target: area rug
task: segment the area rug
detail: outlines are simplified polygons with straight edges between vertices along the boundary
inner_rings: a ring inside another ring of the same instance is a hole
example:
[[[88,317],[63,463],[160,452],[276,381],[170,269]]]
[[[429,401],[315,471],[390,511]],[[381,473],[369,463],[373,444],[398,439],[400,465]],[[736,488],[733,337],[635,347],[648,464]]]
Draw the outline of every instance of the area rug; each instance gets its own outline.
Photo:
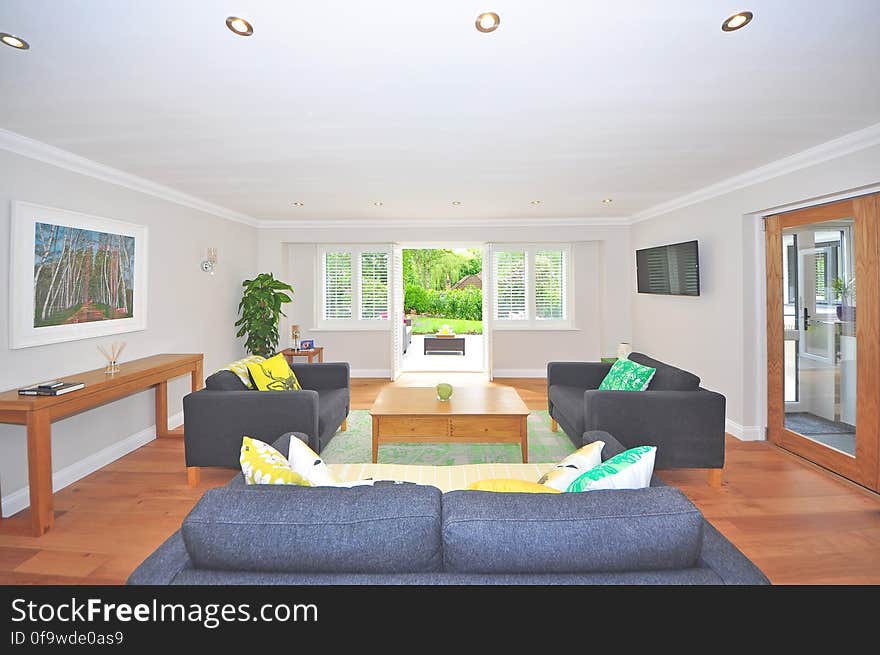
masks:
[[[522,461],[520,448],[517,444],[475,443],[393,443],[380,445],[378,459],[379,463],[437,465],[449,465],[491,463],[516,463]],[[362,463],[371,461],[371,418],[367,410],[354,410],[349,414],[347,431],[337,433],[322,452],[322,457],[327,464],[342,463]],[[556,433],[551,431],[549,413],[545,410],[531,412],[528,418],[529,462],[557,462],[575,450],[572,442],[562,430]]]

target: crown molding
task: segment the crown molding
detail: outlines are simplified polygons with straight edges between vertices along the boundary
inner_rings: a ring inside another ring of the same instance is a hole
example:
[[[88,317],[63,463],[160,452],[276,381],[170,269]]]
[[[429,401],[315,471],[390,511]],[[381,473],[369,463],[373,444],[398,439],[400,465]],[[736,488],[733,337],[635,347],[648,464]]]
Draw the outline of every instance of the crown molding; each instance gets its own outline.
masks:
[[[259,221],[247,215],[225,208],[135,175],[105,165],[56,147],[4,129],[0,128],[0,148],[26,157],[47,163],[61,168],[185,206],[228,220],[254,227],[258,226]]]
[[[537,217],[515,218],[485,218],[471,219],[459,217],[427,220],[404,218],[327,219],[261,220],[257,223],[260,229],[328,229],[351,228],[429,228],[452,227],[617,227],[630,225],[631,218],[627,216],[619,217],[553,217],[543,218]]]
[[[633,215],[631,224],[639,223],[685,207],[784,175],[880,144],[880,122],[861,130],[853,132],[735,176],[726,179],[693,192],[654,206]]]

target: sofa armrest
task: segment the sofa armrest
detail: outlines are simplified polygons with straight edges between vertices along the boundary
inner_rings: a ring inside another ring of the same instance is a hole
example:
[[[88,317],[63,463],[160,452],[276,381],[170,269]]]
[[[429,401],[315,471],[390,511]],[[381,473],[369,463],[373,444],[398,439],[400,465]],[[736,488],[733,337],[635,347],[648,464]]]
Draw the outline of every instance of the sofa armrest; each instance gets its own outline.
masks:
[[[318,390],[324,390],[350,388],[350,365],[346,362],[342,363],[307,363],[293,364],[291,367],[303,389]]]
[[[733,544],[706,520],[703,529],[703,544],[699,558],[699,564],[708,567],[721,578],[724,584],[757,585],[769,585],[770,581],[757,566],[753,563]]]
[[[242,436],[249,436],[270,444],[285,432],[300,432],[308,435],[310,447],[318,452],[318,393],[313,390],[291,391],[217,391],[201,390],[184,396],[184,436],[187,466],[222,466],[238,468]]]
[[[655,467],[660,468],[722,468],[724,463],[725,415],[725,396],[702,389],[695,391],[647,391],[643,392],[587,390],[584,394],[585,430],[604,430],[613,435],[627,448],[643,445],[654,445],[658,447]]]
[[[191,562],[180,531],[177,531],[170,537],[132,572],[127,581],[126,585],[167,585],[172,584],[177,575],[183,570],[191,567]]]

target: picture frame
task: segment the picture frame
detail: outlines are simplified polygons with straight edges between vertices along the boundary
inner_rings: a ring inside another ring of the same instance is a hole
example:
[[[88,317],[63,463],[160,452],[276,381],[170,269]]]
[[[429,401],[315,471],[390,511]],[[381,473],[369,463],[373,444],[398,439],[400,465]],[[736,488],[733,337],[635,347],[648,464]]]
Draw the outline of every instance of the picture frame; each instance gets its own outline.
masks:
[[[314,348],[314,339],[304,339],[300,341],[300,350],[310,350]]]
[[[17,349],[143,330],[147,327],[148,228],[145,226],[22,201],[11,201],[9,330],[9,348]]]

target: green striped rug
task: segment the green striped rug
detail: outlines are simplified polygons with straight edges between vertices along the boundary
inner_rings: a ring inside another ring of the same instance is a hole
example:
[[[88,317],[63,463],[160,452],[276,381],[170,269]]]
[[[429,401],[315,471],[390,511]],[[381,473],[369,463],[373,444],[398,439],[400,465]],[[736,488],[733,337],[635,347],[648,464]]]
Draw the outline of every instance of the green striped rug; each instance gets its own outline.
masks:
[[[394,443],[380,445],[378,463],[434,465],[448,465],[490,463],[516,463],[522,461],[520,447],[514,444],[480,443]],[[326,463],[363,463],[371,461],[371,418],[367,410],[353,410],[348,419],[348,431],[336,433],[321,455]],[[528,418],[529,462],[557,462],[575,450],[573,444],[561,429],[558,433],[551,432],[548,411],[531,411]]]

